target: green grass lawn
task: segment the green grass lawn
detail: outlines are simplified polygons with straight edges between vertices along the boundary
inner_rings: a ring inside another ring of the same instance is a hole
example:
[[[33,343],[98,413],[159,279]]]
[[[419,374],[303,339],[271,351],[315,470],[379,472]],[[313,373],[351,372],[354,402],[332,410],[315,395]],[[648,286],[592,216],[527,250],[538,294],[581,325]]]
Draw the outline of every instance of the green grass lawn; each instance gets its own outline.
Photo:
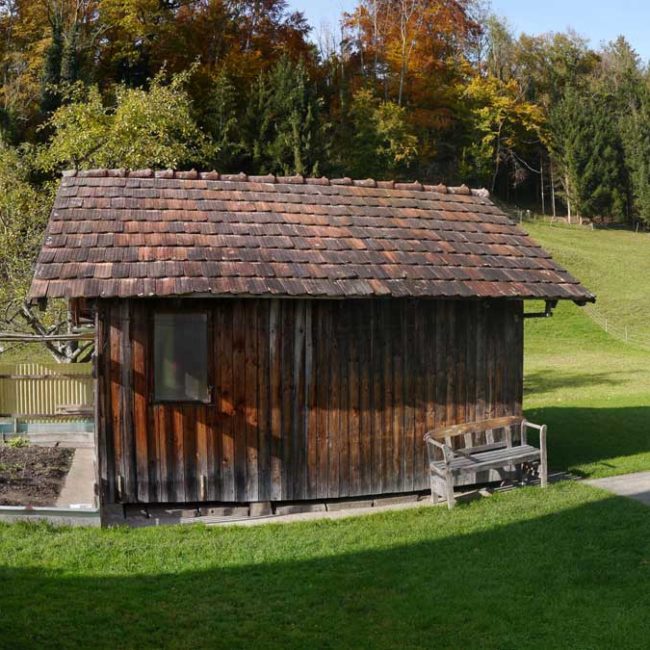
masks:
[[[178,527],[134,530],[51,529],[45,526],[0,526],[0,648],[413,648],[647,648],[650,631],[650,511],[644,506],[577,483],[562,483],[545,490],[526,488],[448,510],[430,507],[345,520],[245,528]],[[526,326],[526,411],[531,420],[548,423],[551,466],[594,477],[650,469],[650,353],[615,341],[596,326],[582,310],[570,304],[560,306],[554,319],[529,321]],[[534,225],[528,229],[599,296],[602,312],[621,313],[630,325],[644,322],[639,305],[650,307],[650,292],[629,284],[641,277],[646,237]],[[629,283],[616,264],[622,258],[631,261]],[[624,253],[616,253],[619,240],[625,243]]]
[[[585,476],[598,477],[650,470],[650,351],[622,343],[609,336],[589,318],[585,311],[570,303],[560,305],[553,318],[546,320],[530,320],[526,325],[525,407],[529,419],[549,424],[549,450],[551,466],[557,469],[570,469]],[[650,333],[650,281],[637,273],[640,268],[650,268],[650,240],[647,235],[526,223],[526,229],[555,256],[557,260],[583,281],[598,297],[598,309],[604,314],[619,314],[619,321],[634,327],[643,322],[639,314],[645,309],[646,326]]]
[[[525,223],[523,227],[532,236],[546,247],[560,263],[598,295],[597,310],[611,321],[650,341],[650,233],[610,230],[593,230],[581,226],[554,225],[540,220]]]
[[[104,531],[22,526],[0,528],[1,553],[0,646],[8,648],[56,647],[135,648],[499,648],[646,648],[650,632],[650,515],[645,507],[578,484],[564,483],[544,491],[532,487],[460,507],[450,513],[445,508],[428,508],[345,520],[244,528],[211,528],[195,527]]]

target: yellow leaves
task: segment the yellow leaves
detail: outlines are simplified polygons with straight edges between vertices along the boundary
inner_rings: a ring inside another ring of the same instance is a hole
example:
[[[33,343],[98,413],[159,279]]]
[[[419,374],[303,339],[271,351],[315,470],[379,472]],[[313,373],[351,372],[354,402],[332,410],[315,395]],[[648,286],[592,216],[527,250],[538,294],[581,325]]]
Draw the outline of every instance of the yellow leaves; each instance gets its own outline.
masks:
[[[545,122],[544,113],[539,106],[526,100],[516,80],[504,81],[492,75],[474,76],[467,85],[464,97],[470,109],[470,119],[474,134],[467,151],[469,155],[468,164],[486,180],[491,175],[493,187],[501,163],[505,160],[522,155],[532,145],[543,142],[543,134]]]
[[[522,132],[540,139],[545,121],[544,114],[540,106],[525,100],[516,80],[503,81],[493,76],[474,76],[468,85],[465,94],[472,106],[478,128],[484,133],[487,139],[503,135],[514,145],[516,134]],[[508,126],[509,130],[504,133],[504,126]]]
[[[113,34],[114,58],[124,58],[133,62],[139,58],[141,45],[150,39],[153,33],[157,32],[161,23],[162,11],[164,4],[156,0],[103,0],[100,5],[99,15],[101,24],[105,25]]]
[[[48,123],[55,131],[49,145],[40,155],[40,163],[45,169],[53,170],[61,166],[79,168],[102,167],[155,168],[180,166],[201,157],[207,140],[195,123],[191,113],[191,103],[184,87],[188,75],[176,75],[169,84],[164,83],[163,75],[158,75],[151,83],[149,90],[116,87],[114,106],[105,106],[97,87],[78,91],[69,102],[57,110]]]

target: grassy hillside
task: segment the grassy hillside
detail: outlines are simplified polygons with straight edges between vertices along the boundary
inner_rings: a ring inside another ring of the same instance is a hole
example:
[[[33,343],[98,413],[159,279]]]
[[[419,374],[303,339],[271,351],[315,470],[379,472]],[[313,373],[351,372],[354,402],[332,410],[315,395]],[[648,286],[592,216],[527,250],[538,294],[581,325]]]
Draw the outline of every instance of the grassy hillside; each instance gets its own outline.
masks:
[[[650,469],[650,352],[615,340],[594,323],[583,310],[570,303],[561,305],[552,319],[528,321],[526,325],[526,363],[525,408],[530,419],[547,422],[550,427],[549,445],[552,467],[571,469],[587,476],[604,476]],[[554,255],[556,259],[597,294],[599,311],[617,317],[630,326],[650,332],[650,241],[647,235],[534,224],[526,224],[527,230]]]
[[[650,234],[608,230],[592,230],[585,227],[557,224],[553,225],[540,221],[524,223],[525,230],[552,252],[558,261],[570,271],[581,279],[586,286],[597,294],[597,310],[612,322],[622,327],[626,326],[634,333],[650,340]]]

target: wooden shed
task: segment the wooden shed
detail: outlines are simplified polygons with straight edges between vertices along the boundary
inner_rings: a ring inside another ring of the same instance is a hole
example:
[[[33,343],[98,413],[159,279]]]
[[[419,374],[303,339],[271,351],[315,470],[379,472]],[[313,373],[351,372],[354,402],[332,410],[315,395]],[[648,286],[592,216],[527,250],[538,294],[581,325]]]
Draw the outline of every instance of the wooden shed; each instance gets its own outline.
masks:
[[[100,498],[103,504],[284,502],[414,492],[428,487],[424,434],[433,428],[467,421],[522,413],[524,300],[591,302],[594,298],[480,191],[422,184],[185,172],[96,170],[66,174],[61,182],[31,289],[31,299],[64,298],[94,310],[96,317],[97,430]]]

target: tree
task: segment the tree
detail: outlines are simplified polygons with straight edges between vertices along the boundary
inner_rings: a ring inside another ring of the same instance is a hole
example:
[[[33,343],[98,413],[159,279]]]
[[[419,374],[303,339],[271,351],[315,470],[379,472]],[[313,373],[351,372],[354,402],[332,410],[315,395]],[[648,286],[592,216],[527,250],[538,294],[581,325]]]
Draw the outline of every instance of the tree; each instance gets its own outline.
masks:
[[[316,87],[310,80],[305,66],[302,62],[294,63],[287,57],[282,57],[268,73],[260,75],[248,104],[245,139],[252,169],[265,173],[318,175],[326,153],[326,140],[325,127],[321,119],[321,102]]]
[[[47,123],[54,133],[46,149],[41,153],[40,162],[45,170],[55,170],[65,167],[79,169],[98,167],[156,168],[169,167],[176,168],[196,163],[206,156],[208,142],[193,119],[191,102],[185,89],[188,74],[176,75],[166,84],[162,73],[154,77],[148,90],[117,87],[113,106],[106,106],[97,87],[76,86],[68,103],[59,108]]]
[[[287,0],[207,0],[200,2],[193,0],[101,0],[98,21],[106,30],[105,42],[99,53],[100,79],[116,80],[131,86],[140,86],[164,67],[173,72],[181,72],[198,61],[203,73],[200,77],[213,79],[217,68],[227,69],[246,81],[246,88],[263,71],[267,70],[284,54],[289,54],[293,60],[314,58],[314,51],[307,38],[310,28],[301,12],[290,12]]]
[[[401,106],[414,95],[426,94],[432,79],[438,78],[444,70],[446,61],[458,55],[479,33],[478,25],[470,18],[469,10],[475,3],[469,0],[360,0],[356,9],[345,17],[344,22],[350,42],[354,44],[355,60],[359,63],[362,76],[371,78],[380,84],[385,98],[391,99]]]
[[[466,98],[471,107],[473,128],[475,135],[467,149],[465,164],[468,168],[466,173],[475,175],[484,182],[488,180],[491,191],[495,191],[500,172],[505,163],[510,163],[512,168],[517,169],[522,166],[530,168],[525,159],[531,144],[538,144],[542,141],[543,115],[538,105],[525,101],[516,80],[503,81],[494,76],[475,76],[469,84],[466,93]]]
[[[214,168],[224,171],[233,171],[240,166],[240,162],[246,149],[243,142],[242,125],[235,87],[226,71],[222,70],[215,79],[209,94],[203,120],[207,134],[212,138],[214,154],[210,162]]]
[[[0,143],[0,304],[2,308],[0,321],[5,320],[8,313],[12,315],[19,308],[27,292],[31,279],[33,262],[42,243],[43,232],[48,218],[52,192],[50,187],[38,188],[31,181],[33,169],[30,161],[34,159],[32,147],[13,148]]]
[[[407,111],[393,102],[378,100],[370,90],[359,90],[354,96],[351,106],[350,115],[353,134],[351,140],[343,144],[345,151],[346,168],[352,176],[360,178],[366,177],[383,178],[393,177],[407,170],[417,157],[417,139],[407,121]]]
[[[52,28],[51,41],[47,49],[45,59],[43,70],[40,109],[46,115],[56,109],[59,105],[59,92],[58,88],[61,80],[61,62],[63,54],[63,37],[61,25],[57,22],[52,23]]]
[[[625,154],[625,160],[630,181],[633,201],[633,215],[650,226],[650,91],[646,82],[641,88],[639,105],[621,119],[622,138]]]
[[[78,80],[81,74],[83,51],[90,49],[98,36],[97,15],[97,0],[45,0],[45,8],[50,34],[50,42],[45,55],[42,77],[41,104],[40,109],[43,114],[49,114],[60,105],[64,88],[58,87],[71,84]]]
[[[486,17],[485,28],[485,60],[483,66],[488,76],[492,76],[501,81],[506,82],[514,78],[516,73],[516,44],[509,25],[494,15]]]
[[[567,203],[570,219],[574,211],[579,216],[591,217],[598,216],[612,216],[619,219],[625,219],[627,207],[626,190],[627,185],[623,154],[623,149],[617,122],[612,119],[612,109],[605,97],[596,94],[582,93],[573,89],[568,89],[563,99],[552,111],[550,128],[551,138],[551,150],[557,166],[561,172],[564,194]]]

